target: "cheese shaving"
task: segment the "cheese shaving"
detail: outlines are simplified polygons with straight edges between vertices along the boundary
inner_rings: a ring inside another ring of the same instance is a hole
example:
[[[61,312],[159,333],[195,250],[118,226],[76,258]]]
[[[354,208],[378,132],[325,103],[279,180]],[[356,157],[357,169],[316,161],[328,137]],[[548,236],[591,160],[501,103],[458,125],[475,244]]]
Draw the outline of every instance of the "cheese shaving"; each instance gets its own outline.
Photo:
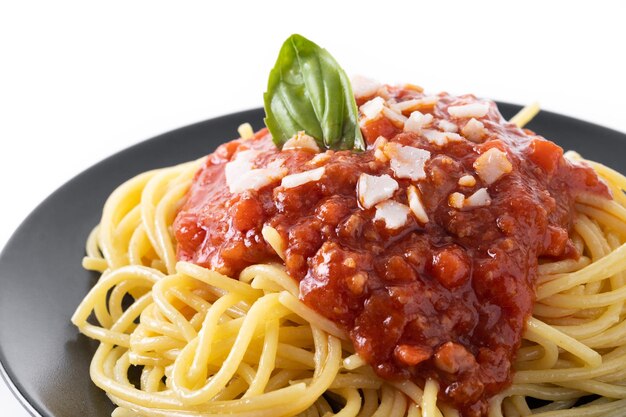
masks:
[[[486,136],[487,132],[485,128],[483,123],[479,121],[472,117],[464,126],[461,132],[465,138],[473,142],[477,143],[481,142],[484,137]]]
[[[392,170],[397,178],[407,178],[415,181],[426,177],[424,168],[426,163],[430,158],[430,153],[429,151],[409,146],[403,146],[396,143],[389,143],[384,147],[385,153],[389,158]]]
[[[491,148],[479,156],[476,160],[473,165],[479,177],[488,185],[492,184],[503,176],[511,172],[512,170],[512,165],[508,159],[506,153],[496,148]]]
[[[404,131],[420,133],[424,127],[430,126],[433,120],[433,116],[430,114],[423,114],[419,111],[415,111],[410,114],[408,119],[404,125]]]
[[[359,178],[357,185],[357,196],[360,203],[363,208],[368,209],[380,202],[391,198],[395,192],[399,188],[397,181],[390,176],[386,174],[379,176],[375,176],[363,173],[362,173]]]
[[[394,230],[400,228],[406,224],[410,210],[407,206],[393,200],[387,200],[376,205],[376,211],[374,220],[380,220],[384,221],[386,228]]]
[[[361,113],[368,119],[373,119],[377,117],[383,110],[385,106],[385,102],[383,98],[379,97],[375,97],[362,105],[360,108]]]
[[[288,171],[283,165],[283,161],[279,159],[274,161],[264,168],[254,168],[253,160],[258,156],[259,151],[251,150],[245,150],[237,154],[235,159],[226,164],[225,169],[226,182],[231,193],[236,194],[252,189],[257,190],[278,180],[286,175]]]
[[[375,95],[381,86],[381,85],[378,81],[359,75],[355,75],[357,76],[352,77],[351,82],[353,93],[356,98],[366,98]]]
[[[481,188],[465,199],[464,206],[467,207],[475,207],[486,206],[491,204],[491,199],[486,188]]]
[[[429,220],[422,201],[420,192],[418,188],[414,185],[410,185],[407,189],[407,197],[411,211],[416,219],[423,224],[427,223]]]
[[[316,153],[320,152],[320,149],[316,142],[314,138],[308,135],[303,131],[299,131],[298,133],[286,141],[283,146],[282,150],[295,149],[302,149],[311,151]]]
[[[448,107],[448,112],[451,116],[459,118],[479,118],[483,117],[488,113],[489,109],[489,104],[482,102],[474,102],[476,103],[465,104],[467,105],[452,106]]]
[[[289,175],[282,178],[281,186],[285,188],[292,188],[311,182],[319,181],[325,173],[325,167],[321,167],[315,169],[294,174]]]

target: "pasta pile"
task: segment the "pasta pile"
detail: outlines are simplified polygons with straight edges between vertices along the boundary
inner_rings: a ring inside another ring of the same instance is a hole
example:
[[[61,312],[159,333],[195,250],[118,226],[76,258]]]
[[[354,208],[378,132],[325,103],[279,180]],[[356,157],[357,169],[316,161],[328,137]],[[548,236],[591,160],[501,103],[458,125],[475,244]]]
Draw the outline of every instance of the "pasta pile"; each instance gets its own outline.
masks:
[[[112,417],[161,416],[322,416],[459,416],[459,411],[437,401],[438,383],[427,379],[423,389],[411,381],[393,382],[380,380],[369,366],[361,360],[340,328],[299,301],[297,283],[286,274],[282,264],[260,264],[247,267],[236,280],[189,263],[177,262],[171,224],[201,160],[140,174],[119,187],[107,201],[101,221],[88,238],[84,268],[102,273],[71,319],[83,334],[100,342],[90,367],[91,378],[117,406]],[[536,305],[517,356],[513,385],[490,400],[490,416],[520,417],[532,414],[547,417],[623,416],[626,402],[626,178],[604,166],[589,162],[610,186],[615,200],[581,196],[573,238],[583,255],[580,259],[540,263]]]

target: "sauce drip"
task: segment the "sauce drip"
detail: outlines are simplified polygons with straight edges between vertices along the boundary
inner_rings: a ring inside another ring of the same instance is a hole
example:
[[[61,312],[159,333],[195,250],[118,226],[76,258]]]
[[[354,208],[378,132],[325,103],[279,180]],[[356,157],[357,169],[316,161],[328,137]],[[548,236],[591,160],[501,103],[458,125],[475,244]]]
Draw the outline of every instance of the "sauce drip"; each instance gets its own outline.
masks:
[[[532,313],[538,260],[541,256],[557,259],[579,257],[570,238],[575,198],[581,193],[594,193],[610,199],[609,192],[590,167],[564,159],[561,147],[503,120],[494,103],[489,102],[489,112],[480,119],[486,131],[479,144],[463,139],[439,145],[430,142],[422,133],[404,132],[384,116],[361,126],[370,148],[364,152],[328,151],[323,159],[304,149],[278,151],[266,130],[259,131],[252,140],[235,140],[220,146],[196,175],[185,203],[175,219],[175,234],[178,244],[178,257],[234,277],[247,265],[281,260],[260,234],[264,224],[274,227],[286,242],[285,263],[289,275],[299,282],[302,301],[347,330],[356,350],[381,377],[388,379],[409,378],[422,385],[428,376],[439,380],[441,399],[457,407],[465,417],[487,415],[487,400],[510,384],[515,354],[520,345],[526,319]],[[374,220],[376,208],[363,209],[357,200],[356,185],[361,173],[379,176],[387,173],[400,184],[392,199],[408,206],[406,190],[410,184],[418,186],[429,221],[423,225],[410,214],[405,225],[390,231],[382,220]],[[262,167],[280,158],[290,174],[325,166],[323,178],[292,188],[283,188],[279,179],[259,189],[232,195],[226,182],[224,166],[240,152],[250,149],[259,151],[254,164]],[[372,145],[381,134],[394,143],[426,150],[432,154],[425,165],[426,178],[414,181],[396,176],[389,163],[377,159]],[[474,164],[477,158],[492,147],[504,152],[513,169],[489,185],[476,175]],[[435,105],[426,111],[434,116],[433,126],[444,120],[462,128],[469,119],[450,116],[448,107],[479,102],[475,97],[440,94]],[[467,196],[485,187],[491,199],[490,205],[458,209],[450,206],[449,195],[457,191]],[[397,102],[424,97],[419,92],[390,87],[390,97]],[[476,181],[475,185],[459,185],[459,178],[472,174]]]

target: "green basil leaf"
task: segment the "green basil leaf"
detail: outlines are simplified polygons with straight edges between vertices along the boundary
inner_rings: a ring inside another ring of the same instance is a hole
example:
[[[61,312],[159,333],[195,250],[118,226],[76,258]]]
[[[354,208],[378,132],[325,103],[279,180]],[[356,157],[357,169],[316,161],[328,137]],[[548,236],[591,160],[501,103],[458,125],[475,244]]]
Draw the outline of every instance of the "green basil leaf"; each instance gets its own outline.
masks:
[[[349,79],[343,70],[327,51],[300,35],[294,34],[284,42],[274,67],[270,73],[267,90],[264,95],[265,121],[276,145],[280,147],[300,130],[315,138],[320,148],[365,150],[365,146],[358,122],[358,112]]]

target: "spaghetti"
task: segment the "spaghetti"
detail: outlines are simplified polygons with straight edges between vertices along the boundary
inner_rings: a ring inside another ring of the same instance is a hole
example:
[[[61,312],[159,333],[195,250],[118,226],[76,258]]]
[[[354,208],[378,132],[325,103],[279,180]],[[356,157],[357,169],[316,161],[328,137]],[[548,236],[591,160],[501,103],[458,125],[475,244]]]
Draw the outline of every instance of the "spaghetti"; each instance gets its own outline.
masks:
[[[86,335],[101,342],[89,367],[92,379],[118,407],[112,416],[287,416],[459,416],[460,412],[441,399],[440,382],[427,376],[421,385],[409,380],[391,381],[380,378],[355,350],[343,328],[300,301],[299,287],[281,263],[253,264],[242,269],[235,280],[214,270],[177,260],[172,224],[204,159],[141,174],[117,188],[105,204],[101,221],[88,238],[83,267],[103,274],[73,315],[72,322]],[[602,165],[587,161],[611,189],[613,200],[591,195],[578,196],[572,239],[581,256],[577,259],[541,260],[536,284],[536,301],[515,360],[512,385],[489,400],[489,417],[518,416],[566,417],[621,416],[626,405],[626,234],[626,177]],[[272,230],[265,230],[271,247],[281,246]],[[566,156],[579,162],[583,158],[572,153]],[[90,315],[100,324],[91,324]]]

